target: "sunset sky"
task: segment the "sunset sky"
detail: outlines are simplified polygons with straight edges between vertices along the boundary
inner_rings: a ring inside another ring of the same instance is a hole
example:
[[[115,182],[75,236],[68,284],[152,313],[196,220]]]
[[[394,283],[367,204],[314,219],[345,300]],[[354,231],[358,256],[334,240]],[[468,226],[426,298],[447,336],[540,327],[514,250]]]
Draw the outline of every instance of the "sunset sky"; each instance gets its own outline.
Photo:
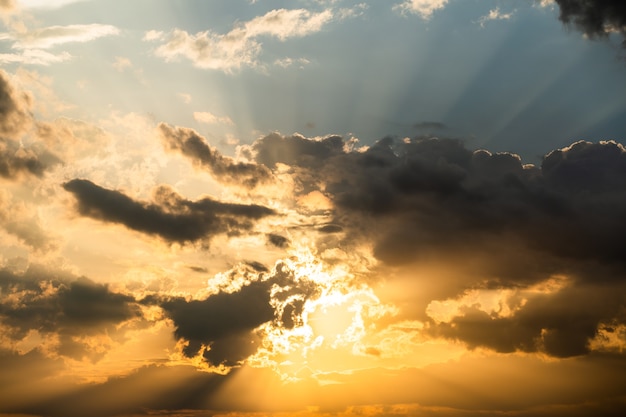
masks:
[[[624,416],[626,401],[626,2],[594,0],[0,0],[0,417],[128,417],[151,416],[203,417],[580,416]]]

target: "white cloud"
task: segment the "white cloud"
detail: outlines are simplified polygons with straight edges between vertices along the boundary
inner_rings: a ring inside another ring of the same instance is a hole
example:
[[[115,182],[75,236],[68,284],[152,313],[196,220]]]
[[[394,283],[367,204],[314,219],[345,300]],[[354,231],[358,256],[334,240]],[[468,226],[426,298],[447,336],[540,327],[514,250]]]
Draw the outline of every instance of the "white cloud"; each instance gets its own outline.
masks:
[[[154,41],[166,38],[166,42],[157,47],[155,53],[167,61],[171,61],[180,57],[188,58],[196,67],[208,69],[217,69],[230,72],[243,66],[255,67],[258,63],[258,57],[261,51],[261,45],[257,38],[263,36],[269,36],[277,38],[283,41],[289,38],[305,36],[320,31],[322,27],[333,19],[333,15],[330,10],[314,13],[304,9],[287,10],[283,9],[278,9],[237,25],[232,30],[225,34],[219,34],[207,31],[191,34],[183,30],[177,29],[166,35],[161,32],[150,31],[145,34],[144,41]]]
[[[300,37],[320,31],[322,26],[330,21],[333,18],[331,10],[326,10],[319,13],[312,13],[308,10],[302,9],[289,10],[283,9],[278,9],[269,12],[262,16],[257,17],[248,22],[243,25],[243,29],[247,38],[251,38],[261,35],[269,35],[274,36],[282,40],[292,37]]]
[[[229,117],[225,116],[217,116],[209,112],[193,112],[193,116],[195,120],[201,123],[212,124],[220,124],[233,125],[233,121]]]
[[[0,33],[0,41],[14,41],[10,48],[21,52],[0,54],[0,62],[7,63],[17,63],[33,65],[48,65],[69,60],[73,57],[67,52],[51,53],[44,50],[68,43],[83,43],[103,37],[119,34],[119,29],[110,25],[90,24],[84,25],[52,26],[34,30],[19,31],[14,33]]]
[[[14,40],[15,42],[11,47],[15,49],[47,49],[58,45],[75,42],[87,42],[99,38],[119,34],[119,29],[110,25],[92,24],[86,25],[51,26],[22,33],[0,35],[0,39],[7,40]]]
[[[73,57],[67,52],[62,52],[59,54],[53,54],[43,50],[34,49],[32,50],[26,50],[19,54],[8,54],[6,53],[0,54],[0,62],[5,64],[12,63],[16,63],[28,65],[41,65],[46,66],[55,63],[67,61]]]
[[[404,2],[393,6],[393,10],[398,11],[403,14],[416,14],[425,19],[429,19],[435,11],[444,8],[448,1],[449,0],[405,0]]]
[[[279,59],[274,62],[274,64],[283,68],[287,68],[296,65],[300,68],[302,68],[306,65],[310,64],[310,61],[308,59],[304,58],[295,59],[287,57],[288,58]]]
[[[145,33],[143,40],[146,41],[152,41],[159,40],[163,38],[164,34],[162,31],[152,30],[150,30]]]
[[[489,21],[500,20],[508,20],[513,16],[514,12],[506,13],[504,13],[500,12],[499,8],[497,7],[491,10],[490,10],[488,14],[480,18],[478,21],[480,25],[484,27],[485,23]]]

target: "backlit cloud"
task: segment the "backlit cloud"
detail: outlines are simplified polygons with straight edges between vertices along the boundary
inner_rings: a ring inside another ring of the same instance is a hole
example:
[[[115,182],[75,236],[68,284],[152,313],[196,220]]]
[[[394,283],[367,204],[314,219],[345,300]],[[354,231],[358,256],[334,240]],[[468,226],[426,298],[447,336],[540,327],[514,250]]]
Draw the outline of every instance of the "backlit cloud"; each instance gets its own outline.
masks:
[[[428,19],[432,16],[434,12],[445,7],[449,0],[405,0],[404,2],[394,5],[393,9],[401,13],[406,14],[415,14],[419,15],[422,19]]]
[[[252,163],[236,161],[232,158],[225,156],[209,145],[205,139],[192,129],[171,126],[161,122],[158,127],[159,132],[166,146],[171,150],[177,151],[190,158],[195,165],[208,170],[218,181],[233,184],[237,184],[252,188],[261,183],[266,182],[272,177],[270,172],[265,166]],[[200,119],[209,119],[208,114],[198,114]]]
[[[103,188],[87,180],[75,179],[63,184],[64,188],[76,197],[78,205],[78,211],[81,215],[108,222],[122,224],[130,229],[149,234],[159,236],[167,241],[181,243],[198,241],[204,239],[208,240],[218,234],[236,235],[251,230],[254,226],[254,221],[276,213],[272,210],[262,206],[224,203],[208,198],[195,201],[186,200],[169,187],[163,186],[156,189],[153,203],[136,201],[121,192]]]
[[[155,54],[169,61],[181,57],[188,58],[196,67],[221,70],[229,72],[245,66],[253,67],[258,65],[258,59],[261,52],[261,43],[258,38],[264,36],[274,37],[283,41],[295,37],[302,37],[319,31],[334,18],[331,10],[325,10],[317,13],[304,9],[276,9],[249,21],[238,24],[229,32],[225,34],[219,34],[208,31],[191,34],[183,30],[177,29],[167,34],[151,31],[146,33],[144,40],[149,41],[166,40],[155,50]]]

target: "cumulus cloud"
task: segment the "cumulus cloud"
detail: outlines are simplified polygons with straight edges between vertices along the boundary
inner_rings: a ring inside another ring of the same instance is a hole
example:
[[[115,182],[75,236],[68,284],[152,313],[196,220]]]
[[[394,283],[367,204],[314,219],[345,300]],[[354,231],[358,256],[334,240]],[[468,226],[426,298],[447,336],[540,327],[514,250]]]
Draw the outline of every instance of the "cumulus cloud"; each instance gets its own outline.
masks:
[[[73,194],[78,204],[78,211],[81,215],[108,222],[122,224],[130,229],[160,237],[170,242],[187,243],[210,238],[218,234],[237,235],[252,229],[256,220],[275,214],[273,210],[263,206],[226,203],[220,202],[207,197],[196,201],[186,200],[169,187],[161,186],[155,190],[153,202],[137,201],[118,191],[103,188],[85,179],[74,179],[63,184],[64,189]]]
[[[626,4],[620,1],[602,0],[554,0],[560,9],[560,14],[559,19],[566,24],[574,26],[590,37],[605,37],[612,32],[617,32],[626,33]]]
[[[167,34],[155,31],[148,31],[143,40],[150,41],[157,41],[166,40],[155,51],[156,55],[161,57],[168,61],[181,57],[187,58],[196,66],[200,68],[221,70],[229,72],[245,66],[252,67],[257,66],[261,48],[259,37],[268,36],[284,41],[289,38],[306,36],[319,31],[334,18],[331,10],[325,10],[317,13],[304,9],[277,9],[246,22],[239,23],[229,32],[225,34],[220,34],[208,31],[191,34],[178,28]]]
[[[252,163],[238,162],[232,158],[225,156],[209,145],[205,138],[192,129],[180,127],[174,127],[164,123],[159,123],[158,130],[162,139],[169,149],[181,153],[192,160],[195,165],[209,171],[218,181],[252,188],[260,183],[268,181],[271,177],[271,172],[264,166]]]
[[[279,163],[290,166],[302,196],[314,189],[322,189],[333,205],[332,224],[345,234],[341,245],[353,245],[362,242],[372,245],[374,255],[381,263],[411,271],[427,265],[440,265],[442,280],[438,286],[425,281],[418,303],[455,296],[476,288],[528,288],[561,274],[571,287],[530,299],[511,317],[495,318],[470,308],[451,322],[435,326],[434,334],[465,340],[471,346],[486,346],[501,351],[542,351],[555,356],[568,356],[588,353],[589,343],[603,323],[615,320],[622,324],[621,312],[626,303],[623,295],[625,264],[620,242],[626,232],[621,220],[626,210],[626,148],[615,142],[580,142],[548,154],[540,167],[524,165],[517,155],[467,149],[462,141],[450,139],[422,138],[406,141],[385,138],[364,151],[351,151],[340,138],[312,139],[272,134],[254,144],[257,160],[271,167]],[[595,294],[589,301],[583,294]],[[592,300],[606,300],[600,305]]]

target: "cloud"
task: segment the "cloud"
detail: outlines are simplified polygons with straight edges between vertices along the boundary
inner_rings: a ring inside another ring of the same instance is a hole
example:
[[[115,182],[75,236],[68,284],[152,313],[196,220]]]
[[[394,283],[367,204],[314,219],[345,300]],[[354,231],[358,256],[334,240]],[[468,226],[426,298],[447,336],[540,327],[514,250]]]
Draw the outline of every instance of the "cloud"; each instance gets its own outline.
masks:
[[[53,240],[49,235],[42,227],[39,217],[35,211],[28,208],[24,202],[15,203],[11,201],[10,194],[3,189],[0,193],[0,227],[4,228],[8,233],[14,235],[21,241],[32,248],[38,251],[43,252],[49,251],[55,247]]]
[[[15,8],[15,4],[14,0],[0,0],[0,11],[10,11],[14,9]]]
[[[184,342],[183,353],[188,358],[201,357],[209,366],[230,368],[241,365],[245,359],[256,353],[263,343],[267,350],[267,336],[269,332],[275,331],[280,333],[298,326],[303,326],[304,303],[308,300],[315,300],[319,295],[319,287],[308,277],[299,277],[293,267],[285,262],[279,261],[271,271],[257,262],[245,262],[237,265],[227,272],[220,274],[208,282],[210,286],[215,285],[218,291],[204,299],[190,300],[184,298],[151,296],[144,299],[141,303],[159,305],[173,322],[175,327],[175,337]]]
[[[626,3],[618,1],[596,0],[554,0],[560,9],[559,19],[566,24],[574,26],[591,38],[608,36],[610,32],[618,31],[616,32],[626,33]]]
[[[51,347],[57,354],[78,359],[85,357],[95,359],[104,353],[84,339],[93,336],[113,336],[120,324],[132,319],[141,317],[140,310],[133,297],[110,291],[106,285],[98,284],[86,278],[77,278],[65,273],[31,265],[24,273],[16,273],[6,269],[0,269],[0,289],[2,293],[12,295],[0,297],[0,321],[7,330],[6,335],[16,341],[23,339],[33,330],[43,335],[56,335],[59,341]]]
[[[32,103],[32,99],[30,95],[24,92],[18,92],[12,85],[6,72],[0,70],[0,137],[17,137],[29,128],[31,120],[30,109]]]
[[[9,64],[10,63],[16,63],[28,65],[36,65],[47,66],[54,63],[64,62],[71,59],[72,55],[66,52],[62,52],[58,54],[54,54],[43,50],[26,50],[16,54],[12,54],[6,53],[0,54],[0,62]]]
[[[462,142],[454,139],[420,138],[402,142],[387,137],[365,150],[351,151],[341,138],[309,139],[303,137],[272,134],[253,143],[257,161],[273,168],[278,163],[290,166],[294,181],[299,184],[296,197],[306,195],[314,189],[321,190],[332,203],[332,224],[344,233],[340,245],[356,247],[361,244],[371,245],[375,257],[382,263],[424,277],[412,309],[417,312],[433,300],[453,299],[471,289],[502,289],[529,288],[563,275],[568,285],[562,290],[531,297],[522,305],[510,300],[513,316],[491,316],[468,306],[465,312],[446,324],[436,325],[433,334],[466,341],[469,346],[485,346],[500,351],[540,351],[555,356],[568,356],[589,353],[589,341],[596,336],[599,326],[607,322],[625,323],[620,313],[626,305],[624,297],[611,295],[624,293],[626,268],[621,241],[626,232],[622,219],[626,206],[626,148],[613,141],[594,143],[581,141],[546,155],[540,168],[524,164],[516,154],[468,150]],[[438,270],[440,283],[436,285],[425,278],[432,269]],[[417,314],[428,322],[428,316]]]
[[[206,362],[214,366],[223,365],[229,367],[235,366],[255,352],[260,341],[260,337],[254,334],[253,330],[274,318],[274,310],[270,303],[270,294],[271,284],[267,282],[254,282],[245,286],[238,291],[231,293],[222,292],[211,296],[203,300],[186,300],[182,298],[169,299],[160,303],[169,318],[173,320],[175,328],[175,338],[186,340],[187,344],[183,349],[183,353],[190,358],[200,354]]]
[[[514,12],[506,13],[502,13],[498,7],[490,10],[488,14],[480,18],[478,21],[482,28],[488,21],[501,20],[509,20],[513,16]]]
[[[165,39],[165,42],[158,46],[155,53],[167,61],[171,61],[180,57],[188,58],[196,67],[207,69],[214,69],[229,72],[245,66],[254,67],[258,65],[258,59],[261,52],[261,44],[258,40],[259,37],[267,36],[276,38],[282,41],[295,37],[302,37],[320,31],[322,27],[333,19],[333,14],[329,9],[316,13],[303,9],[277,9],[246,22],[239,23],[229,32],[225,34],[219,34],[209,31],[199,32],[194,35],[180,29],[176,29],[167,34],[155,31],[148,31],[144,37],[144,41],[159,41]]]
[[[0,54],[0,62],[47,66],[51,64],[70,60],[73,56],[65,51],[54,53],[46,51],[68,43],[85,43],[102,37],[118,35],[120,30],[112,25],[94,24],[82,24],[80,25],[53,26],[32,30],[23,30],[12,33],[6,33],[0,34],[0,40],[10,40],[14,41],[11,48],[20,52],[14,53],[6,53]]]
[[[78,211],[81,215],[108,222],[121,224],[133,230],[148,234],[159,236],[169,242],[182,243],[207,240],[218,234],[237,235],[250,230],[254,227],[254,221],[276,213],[272,210],[263,206],[226,203],[220,202],[207,197],[196,201],[186,200],[169,187],[161,186],[155,190],[153,203],[134,200],[121,192],[103,188],[87,180],[81,179],[74,179],[63,184],[64,189],[73,194],[78,204]]]
[[[402,3],[400,3],[393,6],[393,10],[398,11],[403,14],[416,14],[426,20],[431,18],[433,13],[436,11],[444,8],[448,2],[448,0],[406,0]]]
[[[193,116],[195,120],[201,123],[210,124],[218,124],[233,125],[233,121],[227,116],[217,116],[209,112],[193,112]]]
[[[95,24],[78,24],[80,25],[52,26],[29,31],[23,33],[5,34],[3,39],[14,40],[13,49],[37,49],[35,50],[48,49],[60,45],[77,42],[82,43],[94,40],[102,37],[116,35],[120,33],[119,29],[111,25]]]
[[[252,188],[271,179],[271,172],[264,166],[252,163],[238,162],[231,158],[223,155],[207,143],[206,139],[190,128],[174,127],[164,123],[159,123],[158,130],[168,149],[179,152],[191,159],[194,164],[210,172],[218,181]]]
[[[31,95],[23,91],[17,91],[11,83],[7,74],[0,70],[0,177],[7,179],[16,179],[23,175],[30,175],[41,177],[49,167],[60,161],[46,149],[38,144],[26,147],[19,141],[33,125],[33,118],[31,113],[32,101]]]

